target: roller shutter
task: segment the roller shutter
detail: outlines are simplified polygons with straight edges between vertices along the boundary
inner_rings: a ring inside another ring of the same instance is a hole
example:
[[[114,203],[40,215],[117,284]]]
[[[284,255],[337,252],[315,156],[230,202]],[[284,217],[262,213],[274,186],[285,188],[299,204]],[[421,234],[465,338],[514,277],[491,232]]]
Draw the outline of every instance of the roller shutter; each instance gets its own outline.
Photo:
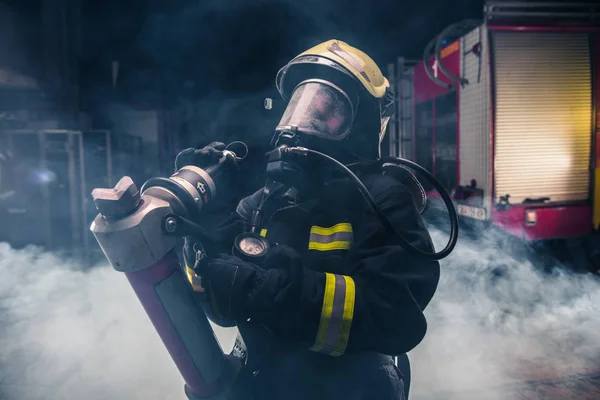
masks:
[[[470,82],[460,89],[459,99],[460,103],[459,108],[460,113],[459,124],[460,185],[469,186],[472,180],[476,180],[477,186],[484,191],[484,200],[482,205],[486,210],[486,215],[490,217],[490,211],[492,187],[491,138],[490,130],[491,116],[491,94],[490,87],[488,31],[486,25],[469,33],[463,37],[461,47],[465,49],[472,49],[476,44],[481,43],[481,54],[468,52],[461,57],[461,69],[463,77]]]
[[[534,199],[548,197],[552,202],[579,201],[589,199],[591,142],[592,138],[592,90],[590,44],[588,35],[575,33],[521,32],[495,32],[493,36],[495,84],[495,151],[494,156],[496,201],[501,196],[509,194],[511,204],[519,203],[527,198]]]

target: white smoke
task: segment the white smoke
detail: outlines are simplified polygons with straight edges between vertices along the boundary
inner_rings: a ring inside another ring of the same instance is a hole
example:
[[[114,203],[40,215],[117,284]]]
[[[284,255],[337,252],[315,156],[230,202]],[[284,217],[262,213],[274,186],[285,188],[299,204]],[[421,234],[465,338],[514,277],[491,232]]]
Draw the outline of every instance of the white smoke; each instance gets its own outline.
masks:
[[[442,262],[442,277],[437,294],[427,311],[429,331],[423,343],[410,354],[413,369],[410,399],[504,399],[489,389],[536,377],[586,372],[597,366],[600,353],[600,283],[594,277],[561,273],[545,277],[529,262],[519,261],[496,247],[493,237],[474,241],[462,239],[453,254]],[[108,266],[101,266],[85,271],[55,255],[32,248],[17,250],[0,243],[0,398],[4,400],[71,399],[184,399],[182,380],[124,276]],[[235,330],[219,330],[218,335],[225,349],[231,348]],[[443,241],[442,235],[434,232],[435,243]]]
[[[410,355],[413,371],[411,398],[428,399],[507,399],[507,388],[522,387],[524,381],[561,378],[600,371],[600,282],[597,277],[587,274],[576,275],[556,269],[553,273],[544,273],[535,260],[527,260],[521,255],[512,255],[500,249],[498,243],[506,243],[493,234],[488,234],[476,240],[461,238],[454,252],[442,262],[442,273],[439,289],[426,312],[430,328],[425,339]],[[435,230],[432,235],[438,249],[446,242],[446,237]]]
[[[58,400],[81,398],[91,399],[137,399],[176,400],[185,399],[182,379],[123,274],[116,272],[107,265],[94,268],[86,272],[54,255],[32,248],[13,250],[6,244],[0,242],[0,400]],[[222,329],[218,332],[224,348],[232,348],[233,336],[231,330]]]

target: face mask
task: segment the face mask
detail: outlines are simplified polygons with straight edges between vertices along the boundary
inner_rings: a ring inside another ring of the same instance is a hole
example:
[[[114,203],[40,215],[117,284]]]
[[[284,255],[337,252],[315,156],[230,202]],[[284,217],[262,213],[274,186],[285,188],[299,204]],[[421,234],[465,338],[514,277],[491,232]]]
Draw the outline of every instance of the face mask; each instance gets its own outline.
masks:
[[[297,86],[292,95],[285,111],[276,129],[278,131],[292,131],[303,136],[309,136],[330,141],[339,141],[345,139],[350,133],[355,116],[355,111],[358,104],[358,99],[353,101],[344,91],[332,83],[323,80],[313,79],[302,82]]]

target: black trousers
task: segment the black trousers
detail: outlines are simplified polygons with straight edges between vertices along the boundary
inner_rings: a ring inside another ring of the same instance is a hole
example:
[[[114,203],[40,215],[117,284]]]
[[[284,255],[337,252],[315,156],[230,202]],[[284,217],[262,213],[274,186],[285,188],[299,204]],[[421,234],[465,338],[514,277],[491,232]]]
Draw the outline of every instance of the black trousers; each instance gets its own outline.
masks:
[[[288,357],[278,354],[269,361],[252,379],[252,386],[253,400],[362,400],[406,400],[405,387],[405,379],[401,376],[406,372],[407,358],[403,356],[402,363],[403,371],[395,365],[392,357],[373,354],[358,354],[337,359],[333,358],[322,363],[316,363],[309,360],[318,355],[307,355],[307,358],[301,357]]]

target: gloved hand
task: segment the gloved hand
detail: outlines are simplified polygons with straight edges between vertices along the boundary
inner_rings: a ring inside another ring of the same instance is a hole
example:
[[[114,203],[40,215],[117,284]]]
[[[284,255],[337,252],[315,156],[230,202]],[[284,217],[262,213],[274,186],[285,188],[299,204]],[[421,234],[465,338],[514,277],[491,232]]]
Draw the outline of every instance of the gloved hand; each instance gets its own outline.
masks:
[[[271,246],[266,254],[263,266],[266,269],[270,269],[277,268],[292,271],[301,267],[301,259],[299,255],[292,247],[285,245],[277,245],[275,246]]]
[[[213,142],[201,149],[188,148],[182,151],[177,155],[175,162],[175,168],[178,170],[187,165],[193,165],[201,168],[205,168],[217,162],[221,158],[226,147],[225,143],[219,142]]]
[[[213,310],[223,318],[227,318],[237,320],[247,319],[249,316],[247,304],[250,295],[263,280],[266,271],[254,264],[244,261],[238,257],[222,254],[215,258],[208,260],[200,264],[199,273],[202,277],[202,283],[209,296]]]
[[[286,246],[275,246],[269,251],[270,255],[265,261],[266,269],[233,256],[223,255],[201,264],[199,271],[210,303],[211,313],[221,319],[243,321],[251,318],[258,323],[269,327],[271,323],[278,326],[286,325],[285,318],[279,316],[276,323],[273,319],[273,308],[281,308],[281,304],[296,305],[300,301],[303,283],[312,272],[302,266],[299,255],[292,249]]]
[[[222,232],[214,232],[214,238],[216,242],[220,241],[221,236],[227,236],[230,226],[223,226],[223,221],[228,222],[230,216],[241,199],[247,195],[244,184],[246,180],[238,163],[231,165],[218,175],[217,192],[218,198],[203,207],[203,214],[202,221],[194,221],[209,230],[217,230]],[[213,142],[201,149],[185,149],[178,154],[175,161],[175,168],[178,170],[187,165],[193,165],[198,167],[204,169],[216,164],[223,156],[223,152],[227,146],[221,142]],[[211,252],[211,256],[215,254]]]
[[[304,267],[300,255],[292,247],[285,245],[278,245],[270,247],[262,266],[265,270],[277,270],[278,279],[280,283],[279,292],[279,296],[283,295],[299,299],[301,295],[302,283],[304,280],[304,275],[308,270]],[[259,302],[260,300],[258,295],[256,301]]]

